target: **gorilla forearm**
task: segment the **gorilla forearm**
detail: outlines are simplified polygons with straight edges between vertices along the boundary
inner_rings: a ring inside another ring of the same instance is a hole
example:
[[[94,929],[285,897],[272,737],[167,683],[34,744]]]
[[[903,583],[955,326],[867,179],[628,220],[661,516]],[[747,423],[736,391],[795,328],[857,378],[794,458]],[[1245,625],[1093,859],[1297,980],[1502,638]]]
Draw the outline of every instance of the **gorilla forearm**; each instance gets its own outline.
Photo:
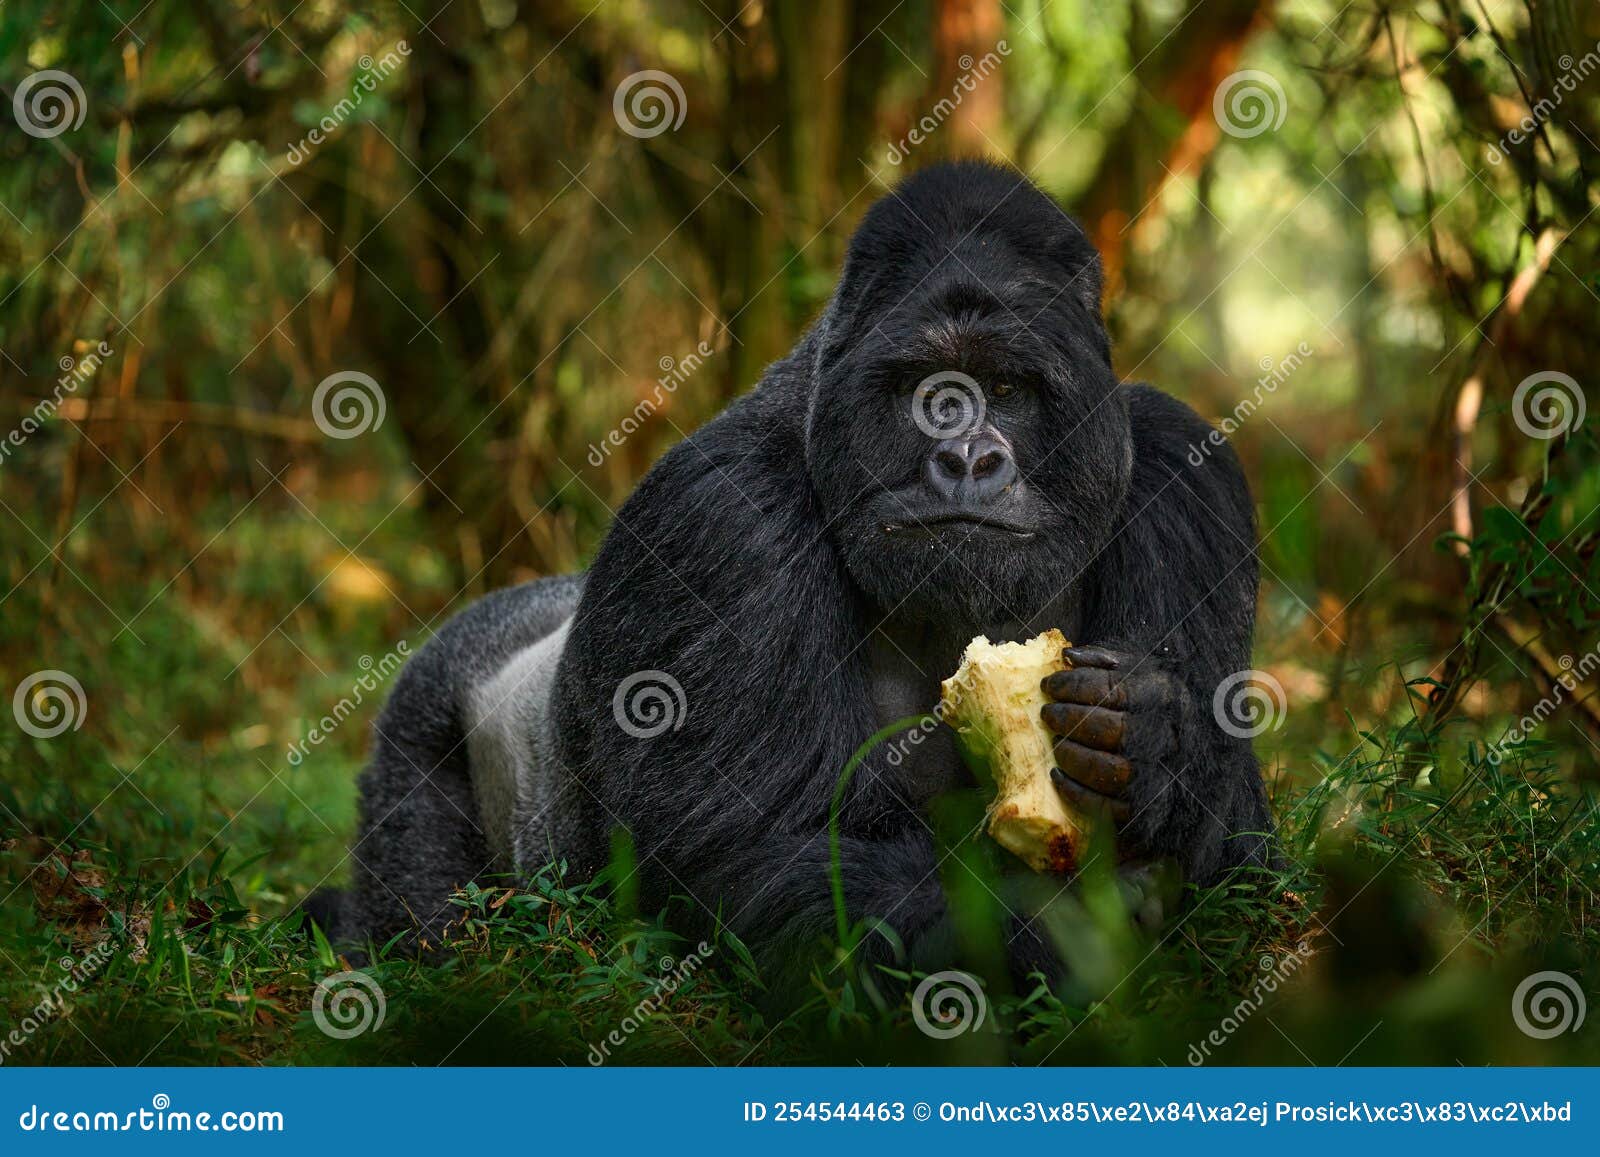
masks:
[[[1133,771],[1127,783],[1125,835],[1130,846],[1150,854],[1177,858],[1189,879],[1204,881],[1233,866],[1266,862],[1270,822],[1257,764],[1248,740],[1224,732],[1216,713],[1216,693],[1230,675],[1249,669],[1257,577],[1253,504],[1239,464],[1227,445],[1207,442],[1211,429],[1186,406],[1149,386],[1128,390],[1130,416],[1135,442],[1135,465],[1123,519],[1095,562],[1086,596],[1083,644],[1108,652],[1102,685],[1120,695],[1127,709],[1126,758]],[[1193,448],[1207,444],[1210,453],[1196,455]]]

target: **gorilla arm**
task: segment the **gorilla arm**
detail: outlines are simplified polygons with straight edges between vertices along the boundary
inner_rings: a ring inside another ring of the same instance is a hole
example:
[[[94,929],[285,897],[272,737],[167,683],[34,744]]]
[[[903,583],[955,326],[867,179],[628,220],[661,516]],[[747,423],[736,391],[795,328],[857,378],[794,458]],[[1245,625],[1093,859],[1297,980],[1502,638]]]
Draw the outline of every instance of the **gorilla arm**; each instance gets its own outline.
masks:
[[[1174,857],[1187,879],[1204,883],[1235,865],[1268,862],[1271,824],[1258,768],[1248,739],[1225,732],[1214,715],[1213,700],[1227,676],[1249,669],[1257,583],[1254,513],[1248,489],[1234,452],[1190,408],[1150,386],[1127,386],[1134,439],[1134,476],[1122,521],[1090,572],[1082,645],[1067,652],[1068,669],[1047,679],[1044,722],[1058,735],[1056,785],[1075,806],[1105,808],[1121,826],[1124,846],[1138,857]]]

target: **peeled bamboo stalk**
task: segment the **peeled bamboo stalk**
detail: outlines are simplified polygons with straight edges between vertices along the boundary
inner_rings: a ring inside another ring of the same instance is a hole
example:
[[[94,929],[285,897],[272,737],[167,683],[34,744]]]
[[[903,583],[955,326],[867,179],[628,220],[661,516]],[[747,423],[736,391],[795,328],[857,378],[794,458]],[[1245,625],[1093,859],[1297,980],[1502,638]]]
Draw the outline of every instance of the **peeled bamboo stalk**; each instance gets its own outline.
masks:
[[[958,671],[941,684],[941,718],[954,729],[964,758],[973,771],[993,784],[996,793],[988,809],[988,834],[1038,872],[1073,873],[1088,841],[1088,820],[1067,808],[1049,775],[1054,762],[1053,737],[1040,718],[1046,698],[1041,685],[1046,676],[1066,668],[1061,652],[1070,645],[1060,631],[1053,628],[1025,642],[994,644],[981,635],[968,644]]]

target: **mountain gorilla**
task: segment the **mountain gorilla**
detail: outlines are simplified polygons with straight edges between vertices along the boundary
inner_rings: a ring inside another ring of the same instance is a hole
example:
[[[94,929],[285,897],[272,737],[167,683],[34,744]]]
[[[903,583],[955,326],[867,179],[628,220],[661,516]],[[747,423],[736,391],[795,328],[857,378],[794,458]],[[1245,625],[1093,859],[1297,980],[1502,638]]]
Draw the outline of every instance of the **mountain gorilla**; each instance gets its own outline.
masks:
[[[529,873],[562,858],[581,878],[606,864],[613,831],[626,828],[636,848],[641,903],[654,910],[676,894],[724,922],[771,961],[791,961],[835,928],[828,817],[841,771],[865,739],[894,721],[931,710],[969,639],[1019,640],[1056,626],[1074,641],[1068,670],[1046,681],[1059,791],[1073,803],[1112,815],[1123,860],[1173,859],[1194,882],[1269,857],[1270,821],[1251,745],[1213,717],[1213,695],[1228,676],[1249,667],[1257,575],[1252,502],[1234,454],[1200,418],[1166,393],[1116,380],[1100,312],[1100,262],[1083,232],[1045,195],[1011,170],[970,163],[928,169],[876,203],[854,236],[835,295],[818,321],[753,390],[663,456],[622,507],[587,574],[541,580],[491,595],[461,613],[409,662],[382,713],[362,787],[354,890],[313,896],[309,911],[339,938],[440,935],[451,890],[489,873]],[[926,807],[935,796],[972,782],[943,725],[922,742],[880,743],[851,776],[839,810],[840,872],[848,918],[889,924],[918,967],[945,968],[952,939]],[[1032,933],[1013,936],[1013,959],[1032,965],[1042,942]],[[865,951],[887,960],[889,940],[873,936]]]

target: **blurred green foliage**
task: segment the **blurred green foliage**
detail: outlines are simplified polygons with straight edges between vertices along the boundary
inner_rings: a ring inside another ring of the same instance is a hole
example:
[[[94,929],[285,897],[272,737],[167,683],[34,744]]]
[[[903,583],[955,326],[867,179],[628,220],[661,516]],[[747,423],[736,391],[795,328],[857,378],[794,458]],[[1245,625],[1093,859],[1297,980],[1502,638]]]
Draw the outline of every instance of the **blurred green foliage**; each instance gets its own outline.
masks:
[[[890,984],[823,966],[805,1012],[775,1018],[743,951],[730,941],[614,1054],[619,1061],[994,1060],[1179,1063],[1306,940],[1310,957],[1206,1059],[1307,1063],[1596,1061],[1595,1029],[1539,1041],[1515,1029],[1510,993],[1537,968],[1564,970],[1595,993],[1600,840],[1593,804],[1600,707],[1593,698],[1600,481],[1592,426],[1570,420],[1592,379],[1599,325],[1600,12],[1581,0],[1281,0],[865,0],[859,3],[491,0],[283,6],[10,0],[0,23],[0,428],[24,435],[0,450],[0,691],[45,668],[70,672],[85,691],[82,725],[50,740],[0,727],[0,1006],[18,1023],[59,980],[59,959],[111,938],[115,957],[6,1062],[582,1061],[688,948],[620,893],[568,884],[556,866],[529,887],[463,893],[461,935],[437,961],[377,960],[391,1009],[383,1031],[337,1042],[311,1023],[313,984],[338,962],[278,919],[346,861],[366,709],[292,762],[287,754],[400,640],[419,647],[452,609],[494,585],[582,566],[642,471],[785,352],[827,298],[851,225],[902,172],[947,156],[983,154],[1015,162],[1079,215],[1107,261],[1106,309],[1121,373],[1168,388],[1227,429],[1257,489],[1264,568],[1257,665],[1285,689],[1287,718],[1257,740],[1286,840],[1283,872],[1214,889],[1160,939],[1142,940],[1095,880],[1060,911],[1082,978],[1066,993],[994,991],[984,1033],[930,1043]],[[327,438],[315,421],[317,385],[339,371],[369,374],[383,391],[385,420],[356,439]],[[648,68],[680,86],[682,124],[653,136],[630,135],[613,110],[619,88]],[[42,69],[70,74],[82,123],[51,136],[26,131],[15,103]],[[1577,383],[1555,437],[1532,436],[1519,382],[1557,372]],[[1241,73],[1255,75],[1264,128],[1227,103]],[[937,124],[895,164],[895,151],[928,116]]]

